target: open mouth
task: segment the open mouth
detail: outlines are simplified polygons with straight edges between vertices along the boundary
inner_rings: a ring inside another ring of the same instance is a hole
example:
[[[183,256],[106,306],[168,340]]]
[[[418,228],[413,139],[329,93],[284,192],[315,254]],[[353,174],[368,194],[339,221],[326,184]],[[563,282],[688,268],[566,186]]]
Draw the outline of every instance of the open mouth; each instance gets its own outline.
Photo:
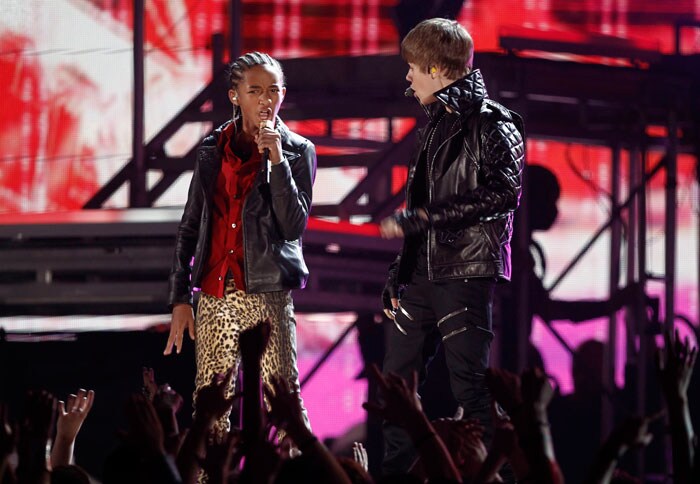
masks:
[[[272,112],[269,110],[259,111],[259,118],[264,121],[267,120],[271,120],[272,118]]]

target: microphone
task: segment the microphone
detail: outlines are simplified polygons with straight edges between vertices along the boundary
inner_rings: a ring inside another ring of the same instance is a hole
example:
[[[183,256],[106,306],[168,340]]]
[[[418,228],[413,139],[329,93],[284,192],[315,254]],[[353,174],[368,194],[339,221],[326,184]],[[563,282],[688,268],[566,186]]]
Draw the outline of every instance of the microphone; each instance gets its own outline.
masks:
[[[415,95],[415,90],[410,87],[409,87],[405,90],[404,95],[406,97],[414,97]]]
[[[266,183],[269,184],[270,182],[271,169],[270,152],[269,148],[264,148],[262,156],[262,163],[265,168],[266,179]],[[272,129],[274,128],[274,124],[272,120],[264,120],[260,122],[259,127],[260,130],[267,128]]]

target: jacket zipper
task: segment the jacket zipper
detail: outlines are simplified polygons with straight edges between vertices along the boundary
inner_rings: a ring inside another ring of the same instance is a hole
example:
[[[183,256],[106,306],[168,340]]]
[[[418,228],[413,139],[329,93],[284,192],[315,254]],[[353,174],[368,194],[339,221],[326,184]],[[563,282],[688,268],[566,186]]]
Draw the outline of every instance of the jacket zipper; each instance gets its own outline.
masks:
[[[438,120],[430,135],[426,153],[426,158],[428,182],[428,203],[432,202],[432,170],[434,158],[430,160],[430,150],[436,132],[446,113],[444,111],[442,115]],[[428,280],[432,280],[432,270],[430,261],[431,247],[430,227],[426,233],[427,252],[426,256],[427,258]]]
[[[427,150],[426,163],[429,163],[428,170],[428,203],[432,202],[433,195],[432,192],[433,188],[432,175],[434,162],[438,152],[442,147],[460,132],[457,132],[448,137],[445,141],[442,142],[433,155],[432,159],[430,159],[430,149],[435,134],[440,123],[446,114],[444,111],[443,114],[436,124],[436,125],[431,134]],[[432,267],[430,262],[431,246],[430,227],[427,234],[427,257],[428,279],[431,280],[433,279]],[[457,119],[452,126],[459,121]]]

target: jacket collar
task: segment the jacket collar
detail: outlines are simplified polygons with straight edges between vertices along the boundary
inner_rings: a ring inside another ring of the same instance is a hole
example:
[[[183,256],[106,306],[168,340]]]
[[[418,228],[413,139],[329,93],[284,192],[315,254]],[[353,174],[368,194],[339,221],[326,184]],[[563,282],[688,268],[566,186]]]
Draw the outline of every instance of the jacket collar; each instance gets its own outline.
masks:
[[[467,113],[475,106],[480,104],[482,100],[489,97],[480,70],[475,69],[467,75],[434,93],[434,95],[439,102],[433,103],[427,107],[429,115],[433,120],[443,107],[447,107],[458,114],[462,115]]]

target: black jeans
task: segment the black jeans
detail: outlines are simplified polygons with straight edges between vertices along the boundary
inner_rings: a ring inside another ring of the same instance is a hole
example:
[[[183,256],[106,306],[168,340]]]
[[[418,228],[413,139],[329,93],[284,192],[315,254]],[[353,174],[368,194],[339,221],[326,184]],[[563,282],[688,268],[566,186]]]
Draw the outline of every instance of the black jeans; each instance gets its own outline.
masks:
[[[414,274],[411,282],[403,291],[395,322],[389,322],[390,327],[387,333],[387,345],[383,368],[384,373],[393,372],[408,380],[414,370],[419,372],[420,380],[424,378],[426,365],[435,353],[439,343],[444,344],[446,360],[449,371],[451,388],[455,398],[464,411],[464,418],[478,418],[485,427],[484,440],[488,442],[492,433],[490,410],[491,395],[484,381],[485,371],[489,364],[489,350],[493,339],[492,324],[492,309],[495,280],[485,278],[459,279],[431,282],[424,275]],[[402,473],[407,471],[415,457],[415,452],[408,436],[402,429],[385,422],[384,427],[385,451],[383,465],[384,474]]]

